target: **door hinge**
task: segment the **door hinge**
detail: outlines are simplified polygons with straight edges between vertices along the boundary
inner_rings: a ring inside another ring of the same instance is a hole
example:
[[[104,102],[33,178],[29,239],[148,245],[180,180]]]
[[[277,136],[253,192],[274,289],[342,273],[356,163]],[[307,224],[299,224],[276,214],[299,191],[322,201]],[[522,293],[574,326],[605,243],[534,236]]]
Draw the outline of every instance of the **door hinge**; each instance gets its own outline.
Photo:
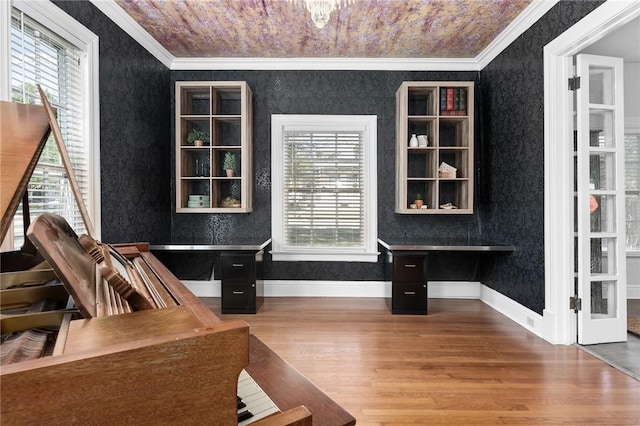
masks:
[[[580,298],[577,296],[572,296],[574,297],[570,297],[570,309],[572,309],[576,312],[580,311],[582,309],[581,306],[581,298]]]
[[[580,88],[580,78],[579,76],[575,76],[568,79],[568,82],[569,90],[574,91],[575,91]]]

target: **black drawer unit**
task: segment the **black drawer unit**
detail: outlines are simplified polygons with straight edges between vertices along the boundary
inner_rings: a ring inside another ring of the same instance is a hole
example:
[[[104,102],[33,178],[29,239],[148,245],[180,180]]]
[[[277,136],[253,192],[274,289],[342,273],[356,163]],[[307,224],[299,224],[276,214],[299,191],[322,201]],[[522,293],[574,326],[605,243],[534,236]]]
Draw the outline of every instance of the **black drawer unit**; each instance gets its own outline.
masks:
[[[242,253],[236,251],[221,253],[222,265],[221,290],[221,311],[223,314],[228,313],[256,313],[259,307],[262,296],[261,282],[258,278],[258,263],[261,257],[254,252],[250,252]]]
[[[427,254],[403,254],[393,253],[393,260],[392,283],[392,294],[391,309],[393,314],[418,314],[423,315],[427,314],[427,300],[428,296],[427,287]]]

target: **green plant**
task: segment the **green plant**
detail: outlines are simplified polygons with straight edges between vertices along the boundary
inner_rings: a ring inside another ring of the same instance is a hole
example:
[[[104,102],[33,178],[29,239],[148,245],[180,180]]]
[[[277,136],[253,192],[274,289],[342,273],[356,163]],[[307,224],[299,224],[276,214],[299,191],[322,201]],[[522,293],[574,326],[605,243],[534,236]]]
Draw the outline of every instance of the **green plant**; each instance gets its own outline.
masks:
[[[421,193],[417,193],[415,197],[415,200],[422,200],[423,198],[423,197]]]
[[[226,152],[224,158],[223,169],[226,170],[235,170],[237,165],[236,156],[235,154],[230,152]]]
[[[195,129],[189,133],[187,138],[187,142],[190,146],[194,144],[196,140],[201,140],[206,144],[210,143],[209,142],[209,133]]]

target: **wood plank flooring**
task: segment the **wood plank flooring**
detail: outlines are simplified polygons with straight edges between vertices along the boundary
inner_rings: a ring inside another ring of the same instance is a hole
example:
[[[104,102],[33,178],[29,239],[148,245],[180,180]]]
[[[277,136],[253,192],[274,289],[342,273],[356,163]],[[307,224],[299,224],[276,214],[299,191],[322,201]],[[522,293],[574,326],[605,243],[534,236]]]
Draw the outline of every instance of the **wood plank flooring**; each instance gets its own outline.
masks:
[[[495,425],[499,424],[558,425],[565,424],[640,425],[640,383],[574,346],[550,345],[478,300],[429,299],[429,316],[390,315],[385,299],[334,298],[266,298],[258,315],[221,315],[219,298],[204,298],[204,302],[223,319],[242,319],[249,323],[251,331],[354,416],[359,425],[420,425],[443,424]]]

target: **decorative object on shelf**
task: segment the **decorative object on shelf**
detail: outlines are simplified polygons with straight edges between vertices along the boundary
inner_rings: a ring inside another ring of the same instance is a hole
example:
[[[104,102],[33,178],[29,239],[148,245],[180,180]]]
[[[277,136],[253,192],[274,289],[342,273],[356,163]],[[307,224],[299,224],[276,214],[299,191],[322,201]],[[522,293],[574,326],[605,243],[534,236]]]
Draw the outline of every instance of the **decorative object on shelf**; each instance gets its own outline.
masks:
[[[427,147],[428,145],[428,136],[426,135],[419,135],[417,136],[418,146],[421,147]]]
[[[439,167],[438,172],[439,170],[439,177],[442,178],[456,178],[457,176],[457,169],[454,167],[446,163],[447,162],[442,162]]]
[[[195,129],[188,134],[187,141],[188,144],[198,146],[208,145],[210,140],[209,133]]]
[[[226,152],[224,158],[223,168],[226,172],[227,177],[233,177],[235,169],[236,169],[237,165],[236,156],[234,153],[230,152]]]
[[[458,207],[449,202],[441,205],[440,206],[441,209],[449,210],[453,209],[457,209]]]
[[[209,208],[210,198],[209,196],[201,195],[189,195],[189,199],[187,205],[188,208]]]
[[[287,0],[295,4],[299,2],[304,4],[311,15],[312,20],[317,28],[322,29],[330,19],[330,15],[333,11],[349,5],[356,2],[358,0]]]
[[[409,142],[409,146],[412,147],[418,147],[418,140],[416,136],[416,134],[412,134],[412,135]]]
[[[222,207],[228,207],[237,208],[241,206],[241,201],[230,196],[227,196],[229,197],[225,197],[221,202]]]
[[[423,197],[421,193],[417,193],[415,197],[414,203],[416,207],[416,208],[420,209],[424,206]]]

